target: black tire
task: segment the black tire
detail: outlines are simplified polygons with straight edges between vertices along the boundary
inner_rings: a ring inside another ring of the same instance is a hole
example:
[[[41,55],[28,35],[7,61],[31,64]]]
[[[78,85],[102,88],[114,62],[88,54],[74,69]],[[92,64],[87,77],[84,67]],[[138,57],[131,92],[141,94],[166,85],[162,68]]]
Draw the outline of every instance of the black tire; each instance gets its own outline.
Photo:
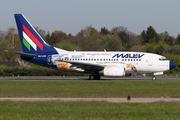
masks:
[[[95,78],[95,76],[94,75],[90,75],[89,78],[89,80],[94,80]]]
[[[153,75],[152,80],[155,81],[156,79],[155,75],[154,77]]]

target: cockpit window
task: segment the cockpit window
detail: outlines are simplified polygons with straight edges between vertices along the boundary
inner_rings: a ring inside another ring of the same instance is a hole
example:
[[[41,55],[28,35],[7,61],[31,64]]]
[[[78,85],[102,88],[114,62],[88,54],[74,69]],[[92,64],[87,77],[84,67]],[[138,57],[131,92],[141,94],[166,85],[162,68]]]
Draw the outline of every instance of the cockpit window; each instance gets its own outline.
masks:
[[[167,61],[167,58],[161,57],[163,58],[159,58],[159,61]]]

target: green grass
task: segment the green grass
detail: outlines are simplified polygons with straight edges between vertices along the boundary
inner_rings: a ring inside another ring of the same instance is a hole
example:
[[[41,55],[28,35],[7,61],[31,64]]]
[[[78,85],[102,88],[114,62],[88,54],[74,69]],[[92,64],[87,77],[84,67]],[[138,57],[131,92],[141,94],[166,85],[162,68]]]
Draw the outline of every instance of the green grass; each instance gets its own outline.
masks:
[[[149,103],[119,103],[97,102],[64,102],[58,101],[42,102],[32,101],[34,102],[12,101],[0,101],[0,120],[13,120],[11,119],[20,120],[42,120],[82,120],[117,120],[121,119],[132,120],[139,120],[166,119],[175,120],[180,119],[180,102],[175,102],[167,103],[163,102]],[[96,81],[74,80],[62,81],[56,80],[58,81],[8,81],[0,81],[0,97],[127,97],[127,95],[131,95],[131,97],[180,97],[180,80],[150,81],[146,80],[142,81],[108,80]]]
[[[180,97],[180,81],[178,80],[174,80],[154,81],[145,80],[143,81],[133,81],[127,80],[129,81],[121,80],[100,80],[102,81],[77,80],[47,81],[8,81],[4,80],[6,81],[0,81],[0,97],[126,97],[129,95],[132,97]]]
[[[163,102],[151,103],[119,103],[97,102],[62,102],[58,101],[44,102],[30,102],[0,101],[0,119],[5,120],[28,120],[26,119],[33,120],[86,120],[117,120],[121,119],[132,120],[156,120],[154,119],[161,120],[167,119],[172,120],[176,120],[180,119],[180,103],[176,102],[168,103]]]

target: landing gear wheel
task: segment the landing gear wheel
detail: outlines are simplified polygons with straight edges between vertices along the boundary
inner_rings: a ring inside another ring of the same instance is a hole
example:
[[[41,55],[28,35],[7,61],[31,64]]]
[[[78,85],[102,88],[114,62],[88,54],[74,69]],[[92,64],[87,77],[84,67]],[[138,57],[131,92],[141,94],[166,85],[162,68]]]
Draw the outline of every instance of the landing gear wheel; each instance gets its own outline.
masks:
[[[89,78],[89,80],[100,80],[100,75],[90,75]]]
[[[90,75],[89,78],[89,80],[94,80],[95,78],[95,76],[94,75]]]
[[[153,75],[152,80],[155,81],[156,79],[155,75],[154,77]]]

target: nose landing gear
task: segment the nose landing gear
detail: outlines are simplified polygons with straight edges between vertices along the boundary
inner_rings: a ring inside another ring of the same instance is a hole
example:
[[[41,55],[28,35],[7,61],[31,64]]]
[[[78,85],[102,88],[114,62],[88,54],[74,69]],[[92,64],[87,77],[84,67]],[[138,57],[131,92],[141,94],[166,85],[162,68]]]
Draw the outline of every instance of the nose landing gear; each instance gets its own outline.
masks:
[[[155,75],[152,77],[153,82],[154,81],[157,79]]]

